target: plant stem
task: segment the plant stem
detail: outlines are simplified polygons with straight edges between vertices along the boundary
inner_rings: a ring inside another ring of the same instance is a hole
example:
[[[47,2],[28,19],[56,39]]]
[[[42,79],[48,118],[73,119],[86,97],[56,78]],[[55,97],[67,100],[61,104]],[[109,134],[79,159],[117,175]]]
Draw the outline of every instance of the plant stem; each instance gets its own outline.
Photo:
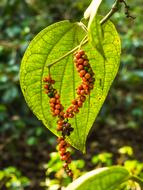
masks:
[[[118,7],[121,2],[121,0],[116,0],[114,4],[112,6],[111,10],[110,10],[108,14],[107,12],[107,15],[102,19],[100,23],[101,25],[105,23],[114,13],[118,11]]]
[[[70,51],[65,54],[58,59],[51,63],[52,64],[47,65],[48,68],[49,66],[49,68],[55,64],[63,59],[74,52],[80,47],[84,45],[88,42],[88,39],[85,38],[87,38],[87,34],[84,38],[85,40],[81,43],[83,44],[79,43],[81,44],[77,46]]]
[[[136,182],[142,187],[143,187],[143,180],[140,178],[136,176],[132,176],[131,175],[130,180],[132,180]]]

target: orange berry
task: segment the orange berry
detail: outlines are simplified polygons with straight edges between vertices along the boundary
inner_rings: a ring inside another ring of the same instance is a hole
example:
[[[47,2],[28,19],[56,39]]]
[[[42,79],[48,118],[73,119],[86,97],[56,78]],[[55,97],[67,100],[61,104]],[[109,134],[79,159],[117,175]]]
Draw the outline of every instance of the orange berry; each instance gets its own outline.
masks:
[[[78,67],[77,70],[79,73],[81,71]]]
[[[59,142],[65,139],[62,137],[58,137],[57,141],[58,139],[58,143]]]
[[[82,107],[82,101],[79,100],[78,103],[78,107]]]
[[[82,77],[82,81],[85,82],[88,80],[84,77]]]
[[[66,155],[68,159],[71,155],[69,151],[67,151],[66,154]]]
[[[84,66],[83,68],[83,65],[79,65],[78,68],[78,70],[83,70]]]
[[[56,103],[56,99],[55,98],[51,98],[50,101],[50,103]]]
[[[84,96],[80,96],[80,99],[83,103],[86,99],[86,97]]]
[[[56,104],[55,107],[56,109],[60,109],[61,107],[61,105],[60,104]]]
[[[79,50],[78,52],[80,55],[84,55],[85,54],[84,50]]]
[[[57,99],[61,98],[60,97],[60,96],[57,92],[55,95],[56,100]]]
[[[60,113],[60,110],[57,109],[53,112],[57,115]]]
[[[84,95],[85,94],[85,90],[80,90],[80,95]]]
[[[88,66],[89,64],[89,63],[86,59],[83,63],[83,66]]]
[[[57,124],[58,122],[58,125],[61,125],[62,127],[63,121],[64,120],[58,120]]]
[[[78,59],[82,56],[78,53],[75,55],[76,59]]]
[[[60,113],[60,116],[64,116],[64,112],[62,110]]]
[[[52,78],[49,76],[45,77],[47,78],[47,82],[51,82]]]
[[[81,70],[80,73],[80,77],[83,77],[86,73],[86,71],[85,70]]]
[[[88,73],[86,73],[85,76],[86,79],[88,79],[92,76]]]
[[[44,88],[47,89],[50,87],[46,84],[45,86],[44,84]]]
[[[61,140],[58,147],[59,149],[59,150],[65,146],[66,146],[66,142],[63,140]]]
[[[57,126],[57,131],[62,131],[63,127],[60,125]]]
[[[90,92],[87,88],[85,91],[85,95],[86,93],[88,95]]]
[[[77,89],[77,94],[80,95],[80,91],[81,90]]]
[[[64,161],[68,160],[67,159],[67,157],[68,156],[65,155],[61,156],[61,160]]]
[[[56,99],[56,104],[60,104],[60,100],[58,99]]]
[[[64,163],[63,166],[65,168],[69,167],[68,166],[68,163]]]
[[[75,105],[77,104],[77,100],[75,98],[73,101],[72,99],[72,104]]]
[[[70,164],[72,160],[70,159],[72,158],[68,158],[66,162],[68,163],[66,164]]]
[[[74,116],[74,114],[73,113],[69,113],[69,118],[73,118]]]
[[[90,87],[87,85],[83,85],[83,89],[88,89]]]
[[[80,64],[82,64],[84,61],[85,60],[81,58],[79,59],[78,59],[77,63]]]
[[[47,90],[45,90],[45,94],[48,94],[50,92]]]
[[[64,114],[64,118],[68,118],[68,115],[70,114],[66,113]]]
[[[55,80],[51,80],[51,84],[55,84]]]
[[[62,157],[64,155],[66,151],[65,148],[61,148],[59,152]]]
[[[79,106],[75,105],[73,111],[76,113],[80,112],[79,111],[78,107]]]
[[[47,77],[45,77],[44,79],[43,77],[43,82],[48,82]]]
[[[82,90],[83,89],[83,85],[81,85],[77,88],[80,90]]]
[[[55,107],[55,104],[54,103],[50,103],[50,107],[53,108]]]
[[[73,173],[72,172],[68,172],[68,176],[71,177],[73,177]]]

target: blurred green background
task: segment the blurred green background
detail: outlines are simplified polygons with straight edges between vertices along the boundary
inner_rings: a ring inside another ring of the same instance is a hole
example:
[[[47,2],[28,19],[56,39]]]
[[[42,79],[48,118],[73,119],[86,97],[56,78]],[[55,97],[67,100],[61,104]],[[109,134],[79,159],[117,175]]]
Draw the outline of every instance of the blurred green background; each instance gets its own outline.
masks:
[[[78,21],[83,17],[83,13],[89,4],[90,0],[41,0],[0,0],[0,189],[5,190],[43,190],[56,190],[61,189],[61,186],[65,186],[71,181],[66,176],[61,168],[62,165],[56,152],[56,139],[36,118],[31,112],[27,106],[20,89],[19,82],[19,69],[21,60],[25,50],[32,38],[41,30],[52,23],[65,19],[69,19],[73,21]],[[125,18],[124,7],[111,18],[120,34],[122,42],[122,52],[120,69],[102,109],[88,138],[87,145],[87,154],[83,156],[80,152],[73,150],[73,157],[74,161],[72,167],[77,177],[85,172],[98,167],[109,166],[113,164],[124,165],[132,172],[138,174],[143,177],[143,120],[143,25],[142,27],[143,16],[142,12],[143,4],[142,0],[131,0],[126,2],[130,5],[130,12],[137,18],[134,20]],[[100,14],[104,15],[110,10],[113,0],[105,0],[100,7]]]

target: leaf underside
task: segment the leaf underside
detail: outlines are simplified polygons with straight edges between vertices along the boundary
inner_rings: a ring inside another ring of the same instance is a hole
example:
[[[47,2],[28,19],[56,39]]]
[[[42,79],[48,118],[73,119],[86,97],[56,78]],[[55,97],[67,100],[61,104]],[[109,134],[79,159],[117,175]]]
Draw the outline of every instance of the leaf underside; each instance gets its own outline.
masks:
[[[76,23],[72,23],[68,21],[62,21],[49,26],[43,30],[32,40],[23,57],[20,70],[20,84],[25,98],[28,105],[35,115],[42,121],[44,125],[56,135],[58,136],[61,134],[56,132],[56,124],[57,120],[51,114],[49,104],[49,99],[45,93],[43,87],[44,85],[42,81],[44,77],[48,75],[48,69],[47,67],[50,63],[55,61],[70,51],[78,45],[84,37],[85,37],[86,33],[83,29],[80,24]],[[84,104],[84,105],[78,114],[73,118],[68,121],[73,125],[74,130],[68,139],[67,139],[70,144],[81,151],[85,152],[85,145],[87,136],[104,101],[107,95],[112,82],[114,79],[118,70],[120,57],[120,40],[117,32],[113,24],[109,21],[103,25],[103,31],[104,35],[103,46],[104,53],[106,57],[106,62],[103,57],[91,44],[92,43],[87,43],[81,48],[85,50],[90,62],[91,66],[94,71],[96,80],[94,88]],[[57,89],[61,96],[61,101],[65,108],[65,110],[68,108],[72,101],[76,96],[76,89],[81,82],[80,78],[73,63],[73,55],[70,54],[51,67],[51,71],[52,78],[57,81],[54,86]]]
[[[72,183],[65,189],[69,190],[96,190],[114,190],[118,188],[122,183],[128,180],[130,176],[128,171],[125,168],[117,166],[117,167],[106,168],[102,168],[91,171],[80,177]]]

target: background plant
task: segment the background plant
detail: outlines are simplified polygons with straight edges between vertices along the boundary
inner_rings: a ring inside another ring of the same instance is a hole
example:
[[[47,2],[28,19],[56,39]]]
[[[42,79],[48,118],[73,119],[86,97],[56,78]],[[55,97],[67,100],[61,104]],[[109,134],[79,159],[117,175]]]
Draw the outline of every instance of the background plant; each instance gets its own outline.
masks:
[[[35,186],[39,184],[39,179],[43,179],[43,171],[40,166],[49,161],[49,153],[55,149],[55,139],[38,121],[31,113],[27,107],[21,94],[18,81],[18,74],[21,57],[30,40],[44,27],[56,21],[67,19],[77,20],[81,18],[84,10],[89,5],[89,1],[53,1],[26,1],[2,1],[0,3],[0,12],[1,16],[0,23],[0,28],[1,32],[0,39],[0,100],[1,104],[0,109],[1,114],[0,119],[1,124],[0,133],[0,152],[1,158],[0,166],[2,169],[10,165],[15,165],[32,180],[31,189]],[[92,156],[104,151],[113,153],[113,163],[117,163],[118,155],[117,149],[125,145],[131,145],[134,149],[136,157],[142,163],[142,105],[143,101],[142,96],[142,88],[143,80],[142,67],[143,63],[142,50],[143,43],[142,36],[142,13],[141,9],[142,1],[138,0],[135,2],[130,0],[131,13],[137,17],[135,21],[125,19],[123,12],[116,13],[111,19],[117,24],[117,28],[120,33],[122,40],[122,60],[120,70],[118,74],[118,80],[115,81],[108,97],[97,119],[95,128],[96,132],[89,136],[88,145],[87,156],[83,156],[86,161],[86,166],[85,170],[93,169],[95,167],[90,162]],[[102,5],[101,12],[108,12],[113,1],[107,1]],[[75,159],[81,158],[78,152],[75,153]],[[31,156],[34,154],[38,155],[35,157]]]

